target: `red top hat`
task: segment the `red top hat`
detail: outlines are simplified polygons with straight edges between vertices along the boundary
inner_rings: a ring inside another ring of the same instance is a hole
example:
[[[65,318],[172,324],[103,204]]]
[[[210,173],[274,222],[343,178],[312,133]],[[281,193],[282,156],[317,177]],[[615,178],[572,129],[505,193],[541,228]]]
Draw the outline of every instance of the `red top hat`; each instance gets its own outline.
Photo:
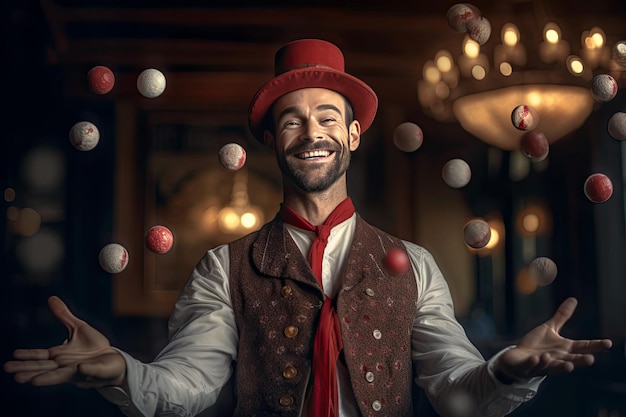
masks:
[[[250,103],[249,112],[249,125],[253,135],[260,141],[264,143],[265,119],[267,114],[275,100],[287,93],[304,88],[324,88],[335,91],[346,97],[352,106],[355,118],[360,122],[362,134],[371,126],[377,110],[378,99],[374,91],[362,81],[346,73],[344,69],[344,58],[340,49],[333,44],[326,41],[315,39],[303,39],[288,43],[277,51],[275,57],[275,77],[260,88]]]

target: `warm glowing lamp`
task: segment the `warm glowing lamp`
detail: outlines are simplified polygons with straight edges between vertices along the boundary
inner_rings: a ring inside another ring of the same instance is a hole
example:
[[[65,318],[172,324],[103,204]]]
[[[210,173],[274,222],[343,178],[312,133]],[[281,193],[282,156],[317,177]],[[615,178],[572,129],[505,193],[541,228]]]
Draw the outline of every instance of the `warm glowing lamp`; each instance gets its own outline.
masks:
[[[263,211],[258,207],[250,204],[247,189],[247,176],[246,171],[242,169],[236,172],[233,185],[233,189],[230,204],[219,211],[217,218],[220,230],[224,233],[242,235],[257,229],[261,226],[264,220]]]
[[[528,59],[519,28],[511,23],[505,23],[502,27],[491,57],[487,56],[482,46],[465,35],[461,42],[461,54],[455,61],[445,52],[453,48],[439,50],[432,61],[425,62],[422,73],[423,79],[418,81],[418,96],[420,103],[428,115],[442,122],[457,121],[469,133],[488,144],[507,151],[519,150],[521,138],[526,132],[516,129],[511,122],[511,114],[516,107],[523,104],[533,106],[539,115],[539,122],[535,128],[544,133],[549,143],[553,143],[581,127],[593,110],[595,102],[591,94],[589,86],[594,73],[608,71],[618,67],[616,58],[620,45],[616,44],[612,49],[607,46],[607,36],[601,28],[595,27],[583,32],[581,39],[582,46],[579,54],[572,53],[569,43],[562,38],[561,28],[555,22],[547,22],[543,29],[542,38],[537,47],[530,49],[538,53],[538,58]],[[612,72],[617,78],[621,76]]]

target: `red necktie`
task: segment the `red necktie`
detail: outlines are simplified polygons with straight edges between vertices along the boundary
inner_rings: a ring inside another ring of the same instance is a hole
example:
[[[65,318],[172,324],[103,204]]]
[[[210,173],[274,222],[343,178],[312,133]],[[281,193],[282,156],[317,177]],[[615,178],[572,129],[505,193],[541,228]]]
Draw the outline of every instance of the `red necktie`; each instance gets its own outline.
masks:
[[[338,392],[336,370],[336,364],[343,346],[342,342],[338,317],[331,298],[326,296],[322,306],[319,324],[315,336],[313,358],[313,394],[310,406],[310,417],[339,417]],[[309,262],[314,274],[323,292],[322,273],[322,263],[324,251],[330,231],[334,226],[343,222],[351,217],[355,211],[352,200],[348,197],[334,209],[322,225],[314,226],[286,205],[282,204],[280,213],[284,222],[305,230],[314,231],[317,236],[313,242],[309,254]]]

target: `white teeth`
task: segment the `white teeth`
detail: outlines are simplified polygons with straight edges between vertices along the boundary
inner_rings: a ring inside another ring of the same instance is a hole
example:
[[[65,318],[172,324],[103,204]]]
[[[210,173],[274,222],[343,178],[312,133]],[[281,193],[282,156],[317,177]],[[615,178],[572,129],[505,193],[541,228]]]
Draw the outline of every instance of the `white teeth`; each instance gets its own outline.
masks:
[[[300,158],[304,159],[308,158],[321,157],[325,157],[331,154],[330,153],[330,152],[326,150],[315,150],[317,151],[312,151],[304,152],[299,155]]]

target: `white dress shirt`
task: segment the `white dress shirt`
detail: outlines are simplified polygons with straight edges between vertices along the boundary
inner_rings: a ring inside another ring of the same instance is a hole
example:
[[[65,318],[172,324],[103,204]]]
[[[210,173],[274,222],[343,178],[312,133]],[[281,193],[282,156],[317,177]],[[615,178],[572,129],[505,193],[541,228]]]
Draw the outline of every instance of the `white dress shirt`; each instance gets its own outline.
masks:
[[[215,403],[220,391],[232,375],[231,361],[237,360],[238,334],[229,293],[229,245],[222,245],[207,252],[196,266],[181,293],[169,321],[169,342],[152,363],[142,363],[122,351],[127,367],[128,394],[119,388],[104,388],[99,390],[104,397],[118,405],[124,414],[130,417],[173,416],[195,416]],[[425,249],[413,243],[404,241],[415,275],[418,297],[412,335],[412,358],[417,377],[415,382],[424,389],[436,411],[442,416],[457,415],[455,407],[476,411],[472,415],[494,417],[503,416],[534,396],[542,378],[535,378],[525,383],[506,385],[499,382],[494,376],[491,368],[499,353],[487,362],[469,340],[454,315],[453,305],[448,286],[432,255]],[[348,253],[356,225],[356,215],[331,229],[323,259],[322,278],[325,293],[333,298],[340,288],[344,261]],[[359,417],[345,366],[339,360],[338,366],[340,417]],[[288,231],[305,257],[315,237],[314,233],[286,225]]]

